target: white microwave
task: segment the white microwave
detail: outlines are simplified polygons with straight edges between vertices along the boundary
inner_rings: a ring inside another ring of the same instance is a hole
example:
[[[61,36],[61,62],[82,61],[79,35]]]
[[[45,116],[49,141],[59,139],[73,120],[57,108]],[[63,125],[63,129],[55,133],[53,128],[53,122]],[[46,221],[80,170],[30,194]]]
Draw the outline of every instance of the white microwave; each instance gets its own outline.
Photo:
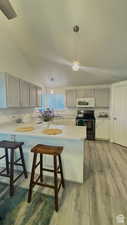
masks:
[[[88,107],[86,108],[91,107],[95,107],[95,99],[93,98],[79,98],[78,97],[76,106],[79,107]]]

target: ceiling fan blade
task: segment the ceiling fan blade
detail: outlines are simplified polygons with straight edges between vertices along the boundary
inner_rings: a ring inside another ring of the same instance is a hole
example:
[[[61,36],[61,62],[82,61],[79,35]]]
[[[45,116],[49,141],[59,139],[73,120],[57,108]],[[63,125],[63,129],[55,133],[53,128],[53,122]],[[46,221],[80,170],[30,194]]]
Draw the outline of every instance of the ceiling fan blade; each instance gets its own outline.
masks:
[[[106,75],[107,77],[110,76],[115,76],[115,77],[121,73],[124,75],[125,74],[126,76],[127,72],[127,69],[123,70],[113,69],[102,68],[96,67],[92,67],[84,66],[80,65],[79,70],[79,71],[83,71],[88,73],[92,75],[101,76]],[[57,56],[54,57],[48,56],[46,59],[52,62],[66,66],[72,69],[73,61],[72,62],[59,56],[55,57]]]
[[[9,20],[15,18],[17,15],[10,2],[8,1],[10,0],[0,0],[0,9]]]
[[[72,66],[72,63],[69,63],[71,62],[61,57],[57,56],[49,56],[45,57],[44,55],[44,58],[54,63],[55,63],[68,66]]]
[[[111,75],[115,75],[119,74],[119,71],[117,70],[100,68],[94,67],[80,66],[80,70],[93,74],[99,75],[102,74],[100,75],[105,75],[106,73],[107,77],[109,75],[110,76]]]

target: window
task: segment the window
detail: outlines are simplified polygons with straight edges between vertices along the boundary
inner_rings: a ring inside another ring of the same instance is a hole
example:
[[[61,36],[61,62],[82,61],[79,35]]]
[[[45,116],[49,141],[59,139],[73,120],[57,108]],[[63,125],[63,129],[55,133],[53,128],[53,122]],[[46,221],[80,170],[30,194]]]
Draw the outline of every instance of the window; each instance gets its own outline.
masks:
[[[50,109],[59,110],[63,110],[65,106],[64,105],[64,95],[62,94],[49,94],[46,96],[47,95],[42,95],[42,109],[45,109],[46,106],[50,108]],[[46,103],[47,101],[47,105]]]

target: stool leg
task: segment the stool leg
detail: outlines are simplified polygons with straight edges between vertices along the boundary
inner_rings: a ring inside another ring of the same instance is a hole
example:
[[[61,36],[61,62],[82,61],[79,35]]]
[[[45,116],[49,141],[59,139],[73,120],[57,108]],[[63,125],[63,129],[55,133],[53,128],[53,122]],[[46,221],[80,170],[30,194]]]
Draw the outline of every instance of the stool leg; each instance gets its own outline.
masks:
[[[22,164],[23,169],[25,178],[28,178],[27,171],[26,169],[24,157],[22,147],[19,147],[20,153]]]
[[[28,198],[28,202],[31,202],[32,194],[33,185],[35,172],[36,163],[37,157],[37,153],[34,153],[33,163],[32,167],[31,178],[29,187]]]
[[[63,188],[65,187],[64,177],[63,176],[63,170],[62,165],[61,156],[59,154],[58,158],[59,156],[59,164],[60,168],[61,180]]]
[[[6,161],[6,165],[7,175],[9,175],[9,161],[8,152],[8,148],[5,148]]]
[[[14,192],[14,181],[13,183],[14,177],[14,151],[15,150],[11,149],[10,156],[10,196],[13,196]]]
[[[40,154],[40,182],[43,182],[43,170],[42,172],[43,166],[43,154]]]
[[[57,173],[57,156],[54,156],[54,182],[55,190],[54,188],[55,196],[55,210],[58,211],[58,186]]]

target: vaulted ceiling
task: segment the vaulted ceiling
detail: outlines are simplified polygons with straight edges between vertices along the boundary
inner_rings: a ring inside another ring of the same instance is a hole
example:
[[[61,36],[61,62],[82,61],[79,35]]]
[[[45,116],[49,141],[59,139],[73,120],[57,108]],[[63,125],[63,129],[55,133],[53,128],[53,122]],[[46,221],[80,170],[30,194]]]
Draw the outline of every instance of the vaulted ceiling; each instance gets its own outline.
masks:
[[[10,0],[18,15],[16,19],[8,21],[0,11],[0,20],[7,26],[10,33],[17,44],[19,49],[29,61],[31,65],[36,71],[35,75],[40,81],[48,86],[70,86],[83,85],[106,84],[121,80],[127,79],[127,0],[66,0]],[[80,29],[78,41],[79,49],[79,59],[81,66],[80,70],[77,72],[72,71],[71,64],[74,59],[76,41],[75,40],[75,35],[72,30],[72,27],[76,24],[80,25]],[[50,81],[51,77],[55,78],[53,82]]]

